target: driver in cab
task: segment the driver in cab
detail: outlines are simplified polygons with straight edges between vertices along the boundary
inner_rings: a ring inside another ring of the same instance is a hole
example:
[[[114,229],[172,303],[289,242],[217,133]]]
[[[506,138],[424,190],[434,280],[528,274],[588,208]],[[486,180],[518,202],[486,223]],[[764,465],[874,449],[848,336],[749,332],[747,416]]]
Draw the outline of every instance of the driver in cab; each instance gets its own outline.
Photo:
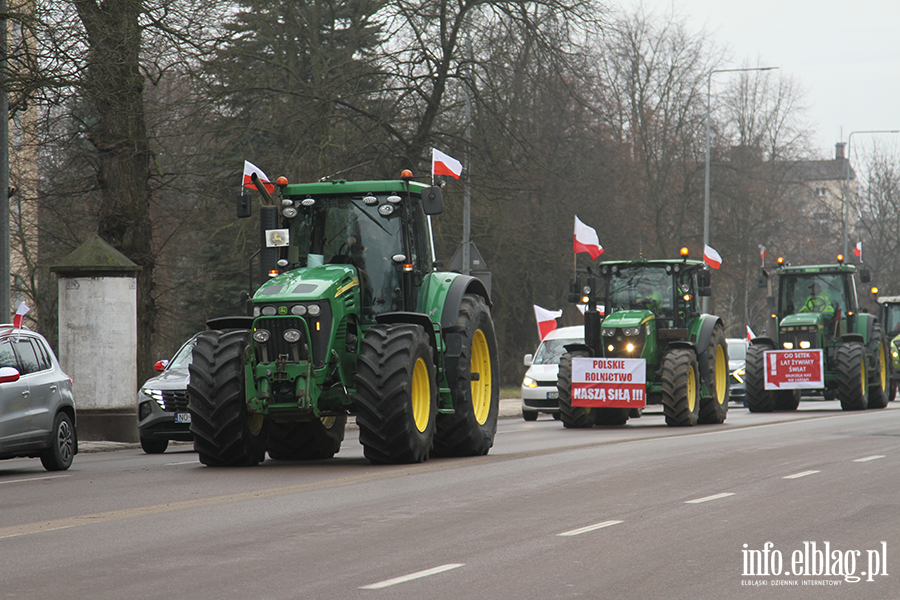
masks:
[[[823,313],[828,318],[834,317],[835,308],[832,302],[827,288],[816,282],[813,282],[810,287],[810,295],[798,312],[812,313],[810,312]]]

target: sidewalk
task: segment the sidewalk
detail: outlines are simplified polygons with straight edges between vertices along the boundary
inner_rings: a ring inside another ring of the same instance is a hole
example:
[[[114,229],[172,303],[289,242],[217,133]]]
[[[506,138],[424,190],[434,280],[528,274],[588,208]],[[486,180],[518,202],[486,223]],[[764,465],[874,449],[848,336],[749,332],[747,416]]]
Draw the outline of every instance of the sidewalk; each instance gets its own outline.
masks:
[[[79,441],[79,453],[90,453],[109,452],[126,449],[140,449],[140,443],[104,441]],[[499,418],[504,419],[522,417],[520,398],[500,398]],[[190,447],[193,445],[188,442],[169,442],[169,448],[182,447]],[[347,431],[353,431],[357,430],[354,418],[351,416],[347,424]]]

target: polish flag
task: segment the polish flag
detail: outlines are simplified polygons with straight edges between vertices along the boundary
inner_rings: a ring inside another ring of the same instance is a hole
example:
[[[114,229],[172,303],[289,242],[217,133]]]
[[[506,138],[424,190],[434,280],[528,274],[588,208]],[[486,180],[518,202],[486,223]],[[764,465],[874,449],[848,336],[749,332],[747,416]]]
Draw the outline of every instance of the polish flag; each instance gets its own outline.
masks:
[[[28,313],[30,309],[23,300],[20,304],[15,314],[13,322],[13,327],[17,329],[22,327],[24,315]]]
[[[761,259],[763,259],[764,260],[767,254],[767,252],[766,247],[762,245],[758,245],[759,247]]]
[[[861,259],[862,251],[862,243],[861,241],[856,243],[856,245],[853,251],[854,255]]]
[[[266,189],[270,194],[274,192],[274,184],[270,183],[268,176],[260,169],[245,159],[244,163],[243,182],[243,186],[252,189],[256,189],[256,187],[252,180],[252,174],[256,173]]]
[[[719,254],[711,247],[705,244],[704,253],[704,262],[714,269],[720,269],[722,260]]]
[[[458,180],[460,178],[463,168],[462,164],[457,160],[442,152],[433,148],[433,154],[432,158],[433,168],[433,175],[439,175],[450,176]]]
[[[583,304],[576,304],[577,307],[583,316],[587,310],[587,306]],[[605,313],[605,309],[604,305],[597,305],[596,310],[602,317]]]
[[[577,216],[575,216],[574,233],[574,253],[588,252],[592,260],[595,260],[605,252],[600,244],[598,236],[595,230],[581,222]]]
[[[751,340],[756,337],[755,333],[752,330],[749,325],[746,328],[748,341]]]
[[[543,340],[546,335],[557,328],[557,324],[556,319],[562,315],[562,310],[552,311],[547,310],[536,305],[533,305],[539,331],[540,339]]]

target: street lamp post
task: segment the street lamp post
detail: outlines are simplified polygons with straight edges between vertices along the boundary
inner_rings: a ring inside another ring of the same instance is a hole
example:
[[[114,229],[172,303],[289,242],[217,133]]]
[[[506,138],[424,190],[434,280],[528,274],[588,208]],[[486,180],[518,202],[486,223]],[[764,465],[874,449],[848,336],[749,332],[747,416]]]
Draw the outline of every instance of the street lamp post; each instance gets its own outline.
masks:
[[[849,214],[850,184],[850,151],[852,136],[855,134],[887,134],[900,133],[900,130],[868,130],[864,131],[854,131],[849,134],[847,144],[847,155],[845,163],[845,195],[843,203],[843,253],[845,257],[848,256],[849,246],[849,234],[848,230]]]
[[[746,72],[751,71],[764,71],[775,70],[780,67],[768,67],[743,68],[729,69],[719,69],[710,71],[707,80],[706,134],[705,147],[705,175],[704,198],[704,237],[703,235],[704,249],[709,243],[710,188],[710,142],[711,120],[711,81],[714,74],[721,73]],[[706,313],[707,309],[708,298],[703,296],[702,301],[702,311]]]

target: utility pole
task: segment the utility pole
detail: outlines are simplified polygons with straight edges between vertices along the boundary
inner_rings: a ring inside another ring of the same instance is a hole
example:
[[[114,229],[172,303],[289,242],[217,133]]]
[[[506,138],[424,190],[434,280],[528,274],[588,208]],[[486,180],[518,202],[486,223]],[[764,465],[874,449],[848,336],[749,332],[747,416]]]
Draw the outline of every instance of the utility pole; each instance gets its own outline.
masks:
[[[11,303],[10,221],[9,188],[10,175],[9,170],[9,118],[7,82],[8,78],[7,19],[7,0],[0,0],[0,323],[10,323]]]

